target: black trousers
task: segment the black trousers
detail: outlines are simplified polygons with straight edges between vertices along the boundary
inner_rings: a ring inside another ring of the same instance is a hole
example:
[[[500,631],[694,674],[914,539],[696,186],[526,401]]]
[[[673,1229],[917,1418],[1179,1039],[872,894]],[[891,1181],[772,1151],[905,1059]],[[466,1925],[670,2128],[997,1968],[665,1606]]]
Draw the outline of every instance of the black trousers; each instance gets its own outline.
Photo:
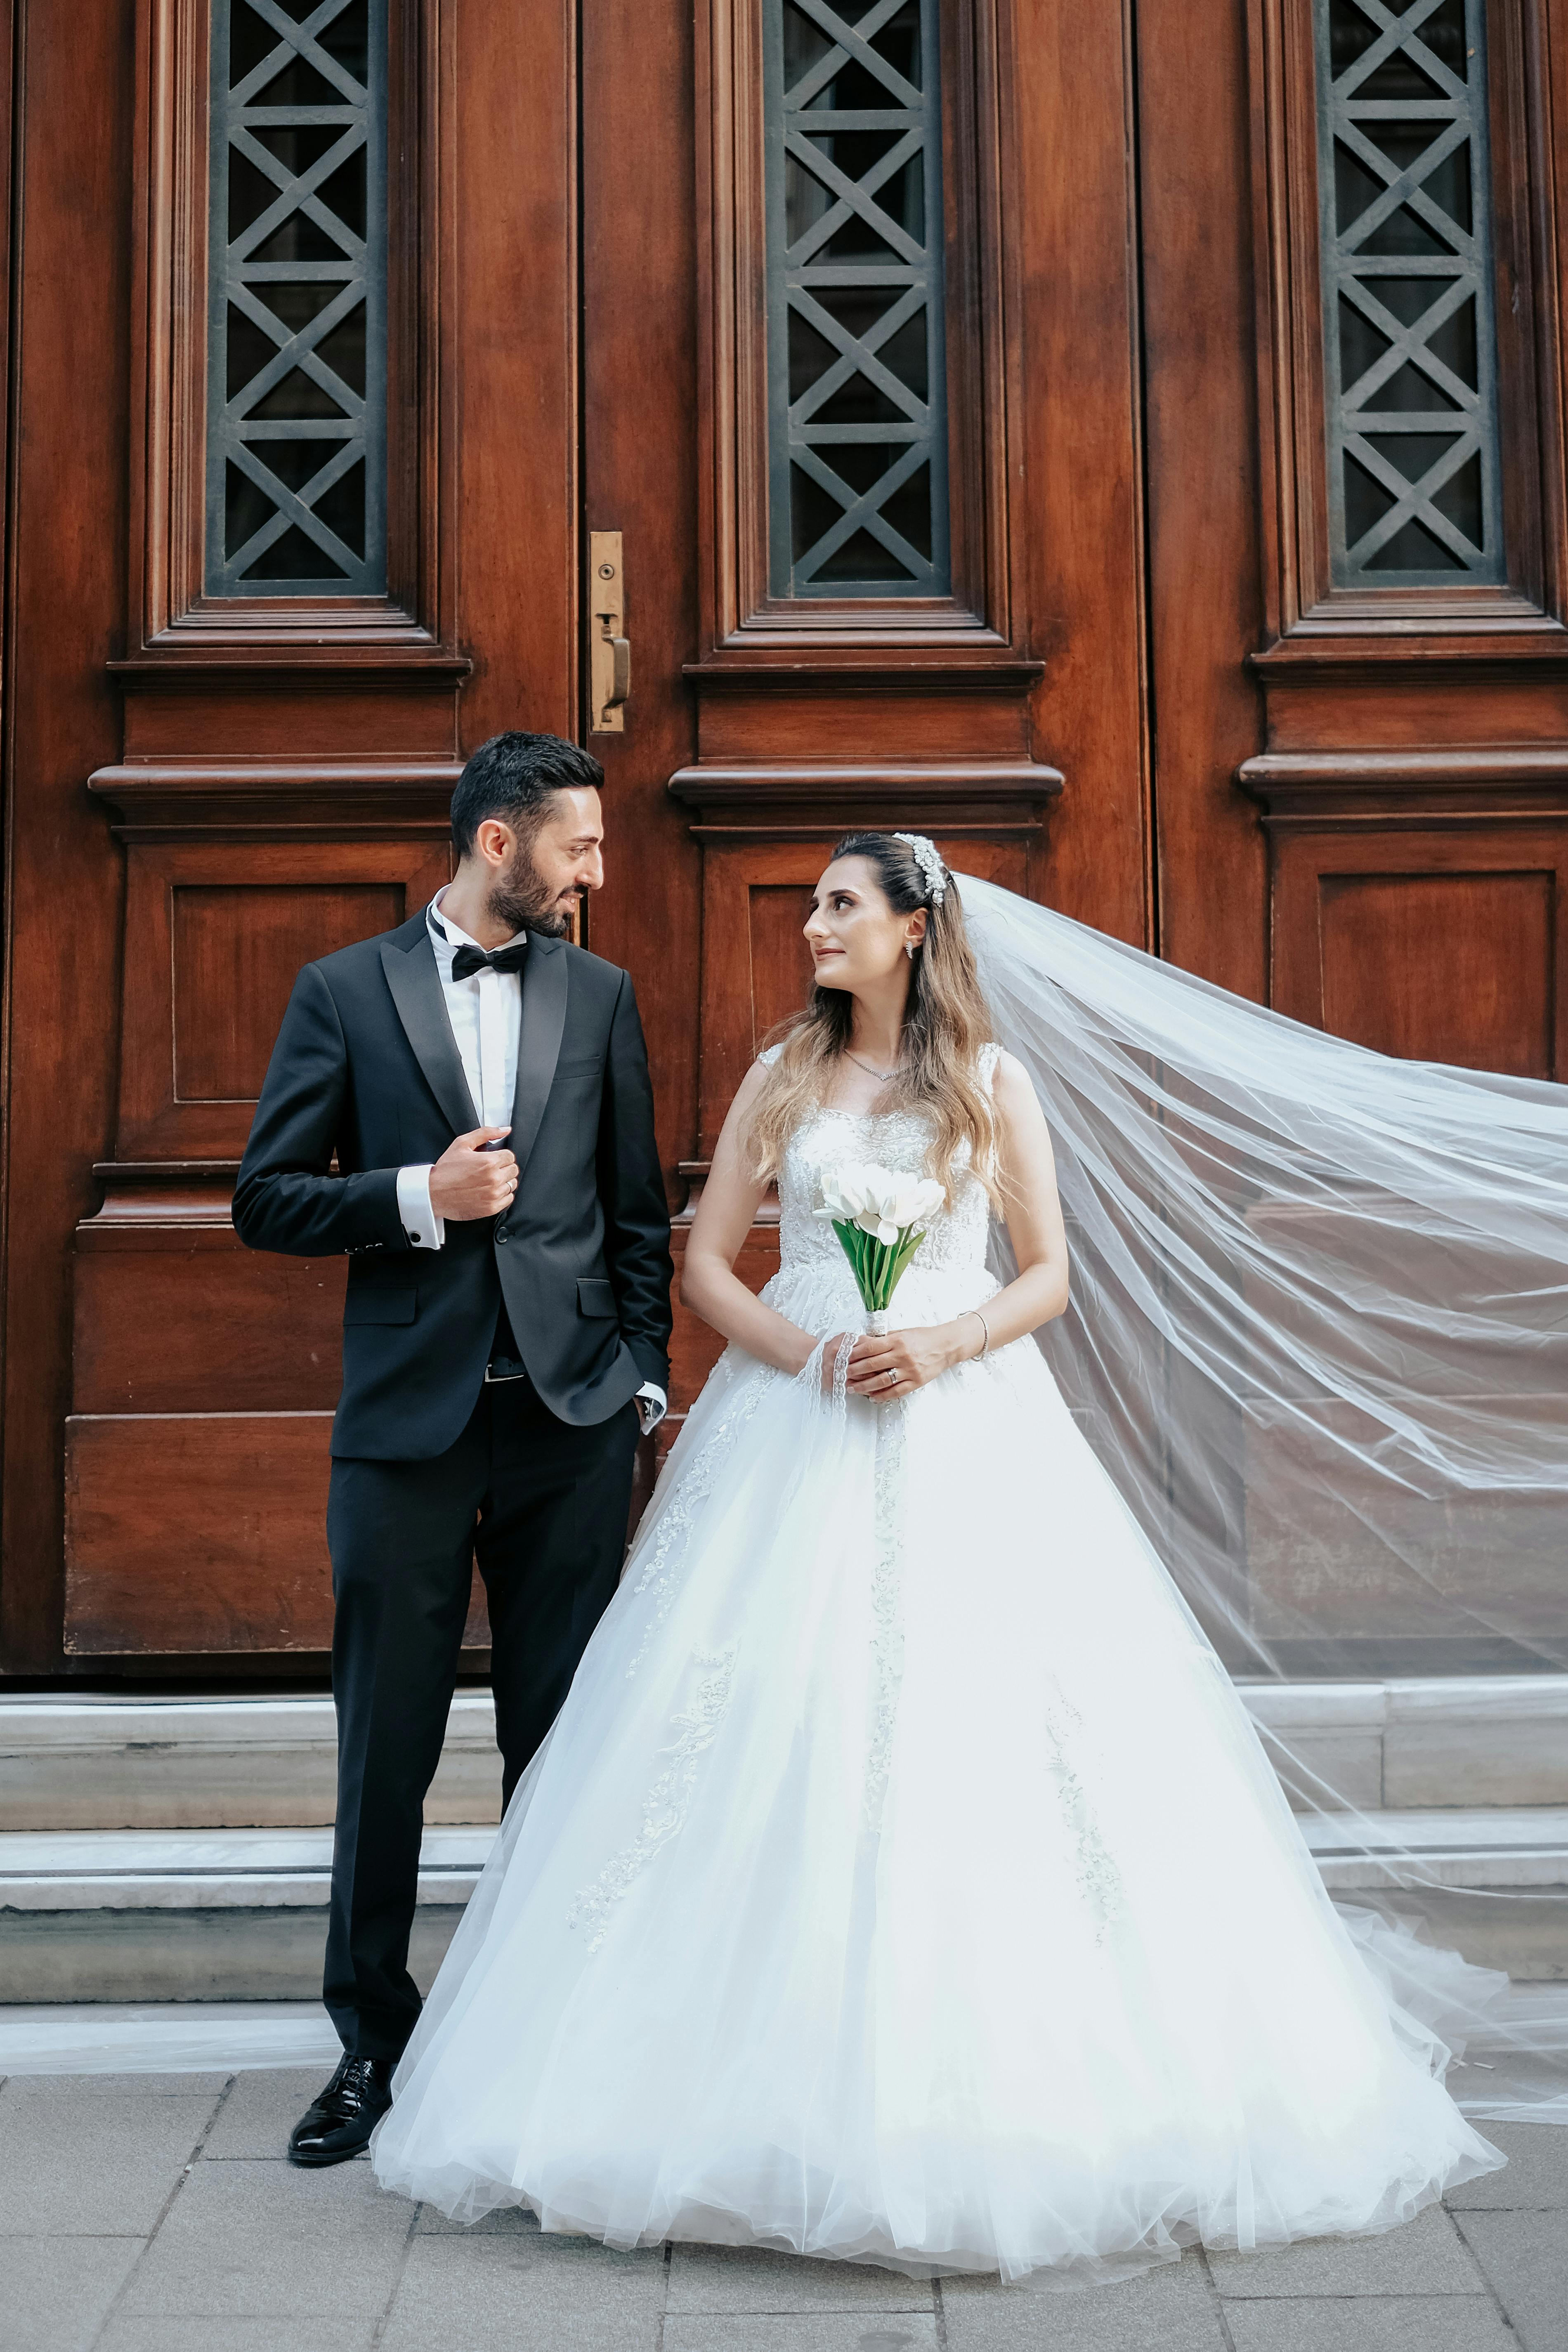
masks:
[[[426,1461],[333,1460],[327,1519],[335,1604],[332,1675],[339,1735],[338,1801],[323,2000],[349,2053],[395,2059],[413,2031],[421,2002],[406,1960],[416,1903],[424,1799],[440,1758],[476,1560],[485,1583],[492,1640],[492,1679],[506,1801],[551,1726],[594,1629],[615,1591],[624,1555],[638,1426],[635,1405],[596,1426],[571,1427],[548,1412],[525,1379],[485,1386],[464,1433],[447,1453]]]

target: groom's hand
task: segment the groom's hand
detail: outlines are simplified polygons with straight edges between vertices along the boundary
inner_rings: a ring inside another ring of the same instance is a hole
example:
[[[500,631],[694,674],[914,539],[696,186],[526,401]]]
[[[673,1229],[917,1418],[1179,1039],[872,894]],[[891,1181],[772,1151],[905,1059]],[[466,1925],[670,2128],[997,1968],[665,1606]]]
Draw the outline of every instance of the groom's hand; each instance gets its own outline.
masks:
[[[459,1221],[472,1221],[500,1215],[510,1204],[517,1189],[518,1172],[516,1159],[510,1150],[494,1148],[510,1130],[505,1127],[483,1127],[457,1138],[431,1170],[429,1183],[431,1209],[437,1217]]]

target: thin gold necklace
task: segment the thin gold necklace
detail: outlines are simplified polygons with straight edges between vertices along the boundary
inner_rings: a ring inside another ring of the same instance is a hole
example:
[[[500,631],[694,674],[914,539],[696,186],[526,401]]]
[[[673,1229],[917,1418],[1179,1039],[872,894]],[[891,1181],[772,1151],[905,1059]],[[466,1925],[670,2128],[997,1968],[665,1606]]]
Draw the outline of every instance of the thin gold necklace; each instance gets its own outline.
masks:
[[[847,1045],[844,1050],[847,1056],[865,1071],[876,1076],[885,1084],[890,1082],[904,1066],[901,1062],[889,1070],[881,1070],[871,1065]]]

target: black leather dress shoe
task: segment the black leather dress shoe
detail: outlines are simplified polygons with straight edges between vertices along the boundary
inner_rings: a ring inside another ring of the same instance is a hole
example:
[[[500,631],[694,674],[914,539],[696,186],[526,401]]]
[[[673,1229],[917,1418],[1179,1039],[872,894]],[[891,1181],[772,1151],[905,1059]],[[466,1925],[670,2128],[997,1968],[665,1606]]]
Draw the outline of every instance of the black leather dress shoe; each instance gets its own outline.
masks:
[[[327,2166],[353,2158],[365,2150],[376,2123],[392,2105],[391,2083],[396,2062],[345,2055],[331,2081],[302,2116],[289,2138],[289,2160],[302,2166]]]

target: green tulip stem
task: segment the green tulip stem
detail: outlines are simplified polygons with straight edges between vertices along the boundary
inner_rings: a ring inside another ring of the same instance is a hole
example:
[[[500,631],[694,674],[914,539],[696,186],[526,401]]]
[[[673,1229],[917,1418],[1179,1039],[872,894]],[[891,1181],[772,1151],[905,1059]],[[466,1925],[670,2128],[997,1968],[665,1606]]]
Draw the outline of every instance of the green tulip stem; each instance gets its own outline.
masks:
[[[864,1306],[872,1313],[887,1310],[905,1267],[925,1236],[924,1229],[901,1228],[893,1243],[884,1244],[850,1221],[831,1221],[851,1265]]]

